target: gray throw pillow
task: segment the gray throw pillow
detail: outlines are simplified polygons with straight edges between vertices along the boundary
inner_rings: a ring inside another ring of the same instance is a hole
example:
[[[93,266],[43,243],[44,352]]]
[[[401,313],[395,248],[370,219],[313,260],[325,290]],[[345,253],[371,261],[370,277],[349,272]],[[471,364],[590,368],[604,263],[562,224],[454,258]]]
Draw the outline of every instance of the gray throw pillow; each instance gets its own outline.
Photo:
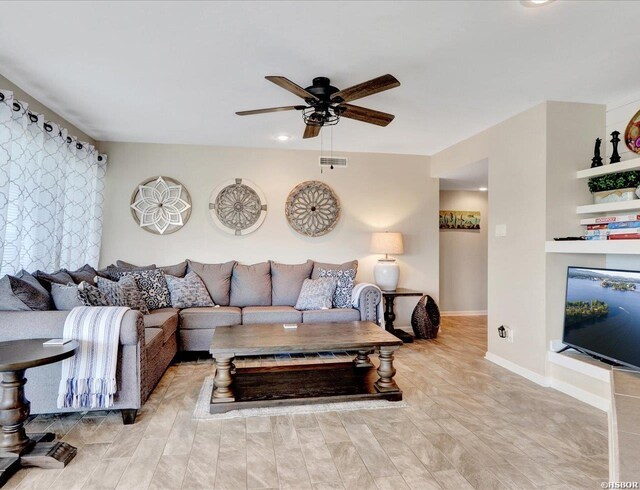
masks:
[[[230,261],[226,263],[216,264],[206,264],[187,260],[188,265],[187,272],[195,272],[201,279],[205,285],[212,299],[216,305],[227,306],[230,304],[230,296],[231,278],[236,261]]]
[[[70,282],[74,282],[72,277],[65,271],[61,269],[61,270],[55,272],[50,274],[39,270],[36,271],[32,274],[48,292],[51,290],[51,284],[54,283],[65,285]]]
[[[52,285],[51,293],[56,310],[63,311],[71,310],[75,307],[80,306],[86,306],[79,294],[78,285],[70,283],[69,285],[62,285],[54,283]]]
[[[87,306],[113,306],[106,295],[96,286],[92,285],[87,282],[83,281],[78,286],[78,295],[83,304]]]
[[[325,269],[321,268],[319,271],[321,277],[333,277],[337,279],[337,286],[333,298],[333,306],[336,308],[352,308],[352,294],[355,283],[356,269],[343,270]]]
[[[109,301],[114,306],[125,306],[135,310],[139,310],[144,314],[148,314],[149,311],[141,291],[139,290],[133,277],[127,276],[122,277],[118,282],[112,281],[98,276],[97,281],[97,286],[100,291],[105,294]]]
[[[315,310],[328,309],[332,308],[333,295],[338,281],[335,278],[327,277],[316,279],[305,279],[302,286],[300,294],[295,306],[296,310]]]
[[[271,304],[274,306],[294,306],[299,296],[304,280],[310,278],[313,267],[313,261],[309,260],[306,263],[293,265],[281,264],[271,261],[272,300]]]
[[[94,268],[87,264],[80,268],[75,271],[70,271],[64,268],[63,270],[72,277],[74,283],[79,284],[84,281],[90,284],[95,284],[95,279],[97,272]]]
[[[171,296],[171,303],[172,307],[177,308],[204,307],[211,307],[215,306],[204,284],[197,274],[192,271],[187,274],[184,278],[175,277],[167,274],[165,277]]]
[[[0,279],[0,310],[9,311],[44,311],[50,309],[50,297],[48,293],[37,287],[27,281],[14,276],[6,275]]]
[[[314,266],[311,278],[316,279],[320,277],[320,269],[335,270],[348,270],[353,269],[357,272],[358,267],[358,263],[357,259],[352,261],[343,263],[344,264],[334,264],[326,263],[314,262]]]
[[[44,303],[39,306],[38,310],[53,309],[53,301],[51,297],[50,292],[32,275],[23,269],[14,276],[28,283],[38,290],[41,294],[46,296],[48,299],[46,306]]]
[[[231,282],[231,286],[230,305],[238,307],[255,306],[271,306],[271,283],[270,264],[266,262],[250,265],[242,265],[238,264],[234,267]]]
[[[163,271],[166,275],[170,275],[176,277],[183,278],[187,271],[187,262],[186,260],[182,262],[174,265],[158,267],[154,265],[150,266],[145,266],[148,268],[159,269]],[[140,267],[134,265],[123,261],[116,261],[116,266],[123,269],[129,268],[130,269],[140,269]]]

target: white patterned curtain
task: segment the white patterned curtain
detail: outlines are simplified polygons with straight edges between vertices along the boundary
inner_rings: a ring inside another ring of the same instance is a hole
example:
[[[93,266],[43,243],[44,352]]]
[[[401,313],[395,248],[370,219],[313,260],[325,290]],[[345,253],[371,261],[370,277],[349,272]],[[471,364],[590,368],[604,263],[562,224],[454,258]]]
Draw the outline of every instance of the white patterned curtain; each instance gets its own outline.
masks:
[[[68,136],[66,130],[44,120],[42,115],[30,113],[27,104],[14,99],[12,92],[0,90],[0,275],[14,273],[22,269],[52,271],[62,268],[75,269],[87,263],[97,267],[100,247],[107,157],[99,154],[93,146]]]

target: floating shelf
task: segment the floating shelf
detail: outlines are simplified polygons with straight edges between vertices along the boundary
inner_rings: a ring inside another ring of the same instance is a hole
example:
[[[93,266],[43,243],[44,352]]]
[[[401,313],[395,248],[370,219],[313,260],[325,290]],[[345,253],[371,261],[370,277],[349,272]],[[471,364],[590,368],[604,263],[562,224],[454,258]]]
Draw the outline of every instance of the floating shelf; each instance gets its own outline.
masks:
[[[576,211],[577,214],[595,214],[600,213],[621,212],[640,209],[640,199],[633,199],[635,200],[605,203],[601,204],[596,204],[577,206]]]
[[[545,251],[548,253],[587,254],[640,254],[640,240],[632,240],[603,240],[599,241],[595,240],[591,241],[547,241],[545,244]]]
[[[608,174],[633,170],[640,170],[640,158],[636,158],[620,162],[613,164],[609,164],[598,167],[577,171],[577,178],[589,178]]]

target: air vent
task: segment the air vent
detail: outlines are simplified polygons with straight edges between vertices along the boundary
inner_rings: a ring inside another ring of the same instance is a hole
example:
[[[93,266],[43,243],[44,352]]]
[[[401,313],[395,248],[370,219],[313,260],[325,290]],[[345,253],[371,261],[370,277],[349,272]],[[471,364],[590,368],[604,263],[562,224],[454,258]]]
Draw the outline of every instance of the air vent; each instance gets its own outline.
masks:
[[[321,167],[334,167],[332,168],[340,167],[344,168],[347,167],[347,157],[319,157],[319,162]]]

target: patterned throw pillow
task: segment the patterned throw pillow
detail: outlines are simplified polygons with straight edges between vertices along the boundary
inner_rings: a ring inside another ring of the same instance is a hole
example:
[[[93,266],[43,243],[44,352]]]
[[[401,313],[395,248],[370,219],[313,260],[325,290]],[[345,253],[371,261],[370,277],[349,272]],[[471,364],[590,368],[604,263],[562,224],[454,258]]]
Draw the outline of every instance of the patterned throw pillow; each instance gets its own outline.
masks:
[[[115,277],[120,278],[128,276],[134,278],[138,289],[141,291],[145,302],[149,310],[171,307],[171,297],[164,274],[160,269],[148,270],[125,271],[115,273]]]
[[[301,291],[295,306],[296,310],[309,310],[332,309],[332,300],[337,284],[337,279],[330,277],[315,279],[316,280],[308,279],[304,280]]]
[[[112,306],[112,304],[104,293],[97,287],[83,280],[77,287],[77,293],[80,300],[87,306]]]
[[[96,280],[98,288],[108,299],[113,306],[125,306],[135,310],[140,310],[142,314],[148,315],[149,311],[141,291],[139,291],[134,278],[127,276],[123,277],[117,282],[112,281],[98,276]]]
[[[164,275],[171,295],[171,305],[175,308],[206,307],[211,307],[215,306],[204,284],[200,278],[195,272],[191,271],[182,278],[176,277],[169,275]]]
[[[356,272],[356,269],[338,270],[327,269],[321,268],[319,276],[322,277],[333,277],[337,279],[337,286],[333,298],[333,306],[336,308],[352,308],[352,293],[354,288]]]

